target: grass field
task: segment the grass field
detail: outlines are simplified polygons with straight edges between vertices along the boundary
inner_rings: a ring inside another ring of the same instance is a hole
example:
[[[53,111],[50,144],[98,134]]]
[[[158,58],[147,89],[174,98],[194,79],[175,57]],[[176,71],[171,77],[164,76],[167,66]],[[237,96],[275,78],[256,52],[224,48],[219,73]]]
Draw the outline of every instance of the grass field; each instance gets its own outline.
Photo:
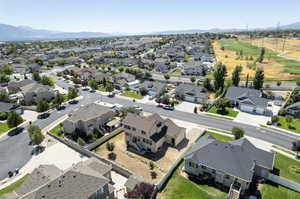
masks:
[[[262,195],[262,199],[296,199],[300,198],[300,193],[298,193],[296,192],[281,186],[277,185],[275,185],[268,183],[269,184],[264,184],[261,193]]]
[[[8,186],[3,189],[0,190],[0,195],[1,195],[12,192],[13,191],[17,188],[21,186],[22,184],[26,179],[29,175],[30,174],[26,174],[26,175],[14,183]]]
[[[274,167],[280,170],[279,173],[280,176],[289,180],[300,184],[300,173],[295,170],[296,169],[300,170],[300,162],[299,162],[288,157],[280,154],[278,153],[276,153]]]
[[[143,99],[143,96],[138,93],[134,91],[126,91],[122,93],[121,96],[130,97],[130,98],[139,99]]]
[[[287,130],[300,134],[300,120],[298,119],[293,119],[293,121],[289,124],[295,128],[290,129],[289,127],[288,129],[289,123],[287,123],[285,117],[279,116],[279,121],[277,122],[281,125],[277,126],[277,127]]]
[[[62,134],[60,134],[61,128],[59,123],[58,125],[57,125],[53,128],[50,130],[50,133],[55,136],[63,138],[64,136],[63,132]]]
[[[176,170],[168,182],[166,186],[163,191],[159,194],[159,198],[164,199],[226,199],[228,195],[227,193],[222,192],[219,190],[210,186],[197,184],[187,179],[180,175],[180,172],[183,166],[183,162]]]
[[[300,40],[287,39],[281,38],[258,38],[260,39],[256,39],[249,41],[247,41],[253,45],[255,45],[261,47],[263,46],[271,50],[276,53],[292,59],[300,59]]]
[[[0,134],[1,134],[9,130],[10,129],[7,125],[6,123],[0,123]]]
[[[232,137],[219,134],[207,131],[202,135],[205,136],[211,135],[218,140],[225,142],[229,142],[233,140],[233,139]]]
[[[213,113],[226,116],[235,117],[237,116],[239,112],[238,111],[234,111],[233,109],[226,107],[226,111],[223,113],[219,113],[217,110],[216,106],[212,106],[209,110],[208,112],[211,113]]]
[[[252,61],[258,58],[260,54],[261,48],[246,41],[227,40],[217,41],[213,42],[214,49],[216,56],[218,62],[222,62],[227,66],[228,72],[228,76],[230,77],[233,70],[237,65],[242,65],[243,69],[241,76],[244,80],[248,73],[252,78],[254,76],[256,67],[262,67],[265,72],[266,79],[271,80],[277,79],[284,80],[289,80],[294,79],[300,76],[300,62],[282,57],[278,56],[276,53],[269,49],[266,50],[264,62],[262,63],[257,63],[254,66]],[[241,51],[243,52],[243,57],[248,57],[252,56],[253,60],[240,59],[238,57],[237,52]],[[224,50],[221,50],[221,46],[225,48]]]

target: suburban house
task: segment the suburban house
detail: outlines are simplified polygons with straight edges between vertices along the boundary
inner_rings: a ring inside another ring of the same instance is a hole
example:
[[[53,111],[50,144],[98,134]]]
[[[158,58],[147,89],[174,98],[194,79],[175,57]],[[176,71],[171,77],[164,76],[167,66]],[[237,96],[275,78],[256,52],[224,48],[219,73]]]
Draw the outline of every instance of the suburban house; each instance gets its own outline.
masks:
[[[300,118],[300,101],[298,102],[297,102],[293,104],[288,106],[286,109],[289,115],[291,115],[295,117]]]
[[[203,103],[207,98],[208,100],[208,94],[207,90],[203,87],[190,84],[181,84],[176,87],[175,97],[179,99],[185,101],[195,103]]]
[[[22,87],[24,87],[30,84],[35,83],[35,81],[30,79],[25,79],[21,81],[13,81],[9,82],[7,88],[10,94],[11,93],[17,93],[17,92],[21,91]]]
[[[108,122],[112,120],[115,115],[114,111],[108,107],[93,103],[81,107],[76,111],[75,111],[70,114],[69,113],[69,118],[67,119],[62,123],[65,135],[73,136],[76,132],[77,131],[79,131],[86,134],[90,134],[95,129],[100,131],[101,132],[106,132],[102,129]]]
[[[8,113],[12,111],[14,111],[19,114],[23,114],[23,108],[20,106],[14,103],[0,102],[0,113]]]
[[[114,188],[112,185],[111,180],[105,176],[109,176],[112,168],[111,165],[107,165],[94,158],[90,158],[73,166],[70,170],[63,171],[53,165],[41,165],[32,172],[26,179],[22,185],[10,193],[0,196],[1,199],[41,199],[45,198],[52,199],[92,199],[110,199],[114,198]]]
[[[184,168],[185,172],[192,176],[198,177],[200,179],[207,179],[219,185],[230,188],[229,194],[234,194],[238,196],[248,189],[254,176],[258,176],[263,178],[267,177],[270,171],[273,170],[275,153],[269,152],[257,148],[245,138],[233,141],[229,143],[222,142],[209,135],[201,137],[185,155],[184,158]]]
[[[72,75],[73,76],[79,73],[81,69],[81,68],[74,66],[70,67],[69,67],[66,69],[64,71],[65,74]]]
[[[49,86],[40,84],[35,82],[34,83],[26,85],[21,88],[21,93],[23,94],[25,103],[27,105],[35,104],[42,100],[46,100],[49,101],[55,98],[55,93],[54,89]]]
[[[224,98],[229,99],[232,103],[234,105],[240,109],[242,111],[246,112],[259,114],[264,115],[272,115],[272,113],[268,108],[269,99],[263,97],[263,93],[261,91],[254,89],[250,88],[230,87],[228,89]]]
[[[147,90],[148,91],[148,95],[152,97],[158,97],[164,94],[166,88],[166,84],[158,82],[152,81],[144,81],[144,82],[139,84],[135,84],[131,86],[130,85],[130,89],[135,91],[138,92],[139,92],[142,88]]]
[[[140,81],[136,80],[136,79],[134,75],[127,73],[120,73],[113,76],[113,81],[116,87],[118,88],[122,88],[127,87],[134,84],[138,83]]]
[[[95,75],[97,71],[96,69],[92,68],[84,68],[82,69],[77,73],[82,80],[88,80],[86,81],[93,79],[94,79]]]
[[[153,114],[149,116],[142,116],[134,114],[128,114],[122,122],[122,126],[125,132],[125,141],[128,147],[132,147],[136,150],[141,153],[148,152],[155,153],[159,151],[165,143],[169,143],[172,147],[176,147],[186,138],[185,133],[186,129],[178,126],[170,119],[165,119],[161,118],[158,114]]]
[[[192,61],[185,63],[183,66],[183,73],[187,75],[203,75],[205,72],[205,68],[202,64],[202,62],[198,61]]]

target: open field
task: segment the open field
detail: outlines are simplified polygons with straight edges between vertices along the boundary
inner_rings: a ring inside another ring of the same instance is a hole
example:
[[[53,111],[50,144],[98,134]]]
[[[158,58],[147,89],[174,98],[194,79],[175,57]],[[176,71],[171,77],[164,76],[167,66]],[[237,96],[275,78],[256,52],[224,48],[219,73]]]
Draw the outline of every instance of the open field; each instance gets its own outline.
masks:
[[[290,80],[295,79],[300,76],[300,62],[282,57],[279,56],[271,50],[267,49],[265,54],[265,58],[263,63],[256,63],[256,65],[253,64],[255,60],[259,57],[261,49],[260,47],[251,44],[246,41],[228,40],[224,40],[220,41],[216,41],[213,43],[214,49],[216,56],[217,61],[223,63],[227,66],[228,72],[228,77],[230,77],[233,70],[237,65],[241,65],[244,68],[241,74],[241,78],[244,79],[248,73],[251,79],[254,77],[256,67],[262,67],[265,72],[266,79],[271,80]],[[243,59],[237,54],[242,51]],[[224,50],[220,49],[224,46]],[[250,59],[251,56],[254,59]]]
[[[261,38],[257,39],[246,41],[254,45],[261,47],[263,46],[271,50],[276,53],[288,58],[300,60],[300,40],[289,39],[279,38]]]
[[[180,150],[170,147],[166,148],[166,151],[163,150],[162,154],[157,155],[162,157],[158,159],[150,159],[132,152],[127,150],[125,142],[125,133],[121,133],[110,140],[108,141],[114,143],[115,147],[114,152],[117,156],[115,162],[121,166],[128,169],[136,174],[144,177],[148,181],[153,183],[157,183],[167,172],[177,159],[183,152],[187,148],[181,148]],[[101,157],[107,158],[109,153],[106,148],[106,144],[104,143],[95,149],[95,153]],[[151,178],[149,167],[149,162],[151,161],[156,165],[154,170],[158,176],[154,179]]]

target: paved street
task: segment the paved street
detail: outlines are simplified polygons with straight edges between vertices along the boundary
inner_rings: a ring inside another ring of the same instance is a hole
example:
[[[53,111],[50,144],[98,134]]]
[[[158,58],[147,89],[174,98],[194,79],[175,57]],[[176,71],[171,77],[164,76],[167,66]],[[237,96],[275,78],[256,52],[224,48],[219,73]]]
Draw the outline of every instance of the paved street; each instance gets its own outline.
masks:
[[[91,93],[87,91],[84,91],[79,94],[84,97],[75,105],[66,105],[66,109],[61,111],[53,111],[48,119],[41,120],[37,120],[32,124],[38,125],[43,129],[58,119],[74,110],[78,109],[82,105],[91,103],[100,100],[105,102],[123,104],[121,105],[128,106],[137,105],[142,107],[145,112],[157,113],[163,116],[173,118],[179,120],[186,121],[200,125],[227,130],[231,130],[233,126],[238,126],[244,129],[247,136],[256,138],[290,149],[292,141],[298,138],[298,137],[286,133],[282,131],[276,131],[271,129],[255,127],[247,124],[238,123],[233,121],[216,118],[202,114],[195,114],[177,110],[173,111],[168,111],[150,104],[144,104],[121,98],[109,98],[98,93]],[[20,168],[30,160],[31,155],[32,146],[28,145],[29,139],[26,131],[16,136],[10,137],[4,140],[0,141],[0,161],[1,165],[0,170],[0,180],[6,177],[9,170],[13,170],[15,168]],[[56,82],[60,87],[68,88],[70,85],[58,79]]]

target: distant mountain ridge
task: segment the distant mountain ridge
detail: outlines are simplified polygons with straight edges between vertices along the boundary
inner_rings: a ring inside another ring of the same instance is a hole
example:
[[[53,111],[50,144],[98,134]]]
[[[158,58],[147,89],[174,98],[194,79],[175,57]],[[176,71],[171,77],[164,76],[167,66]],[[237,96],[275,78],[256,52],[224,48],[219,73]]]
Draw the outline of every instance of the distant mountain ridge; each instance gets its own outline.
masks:
[[[189,34],[210,32],[213,33],[228,32],[232,32],[245,31],[245,29],[221,29],[217,28],[205,30],[198,29],[180,30],[175,30],[163,31],[147,33],[134,34],[124,33],[113,33],[91,32],[69,32],[55,31],[39,29],[34,29],[30,27],[26,26],[15,26],[4,24],[0,24],[0,41],[11,41],[34,40],[51,40],[74,39],[103,37],[119,36],[134,35],[155,35],[178,34]],[[281,30],[294,29],[300,29],[300,21],[298,22],[281,26],[280,28]],[[266,28],[256,29],[257,30],[275,30],[275,27]]]

